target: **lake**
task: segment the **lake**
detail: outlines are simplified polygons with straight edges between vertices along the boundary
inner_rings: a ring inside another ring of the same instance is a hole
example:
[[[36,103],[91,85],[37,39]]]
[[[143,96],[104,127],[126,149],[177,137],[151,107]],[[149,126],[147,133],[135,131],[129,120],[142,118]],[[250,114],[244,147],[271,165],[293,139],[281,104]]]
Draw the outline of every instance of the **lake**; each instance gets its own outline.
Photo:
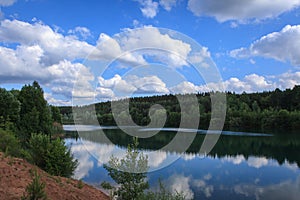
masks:
[[[148,156],[149,171],[147,177],[152,189],[158,188],[158,180],[161,180],[166,187],[173,191],[183,191],[188,199],[299,199],[300,193],[300,137],[294,134],[266,134],[235,132],[224,131],[214,147],[211,151],[204,154],[199,152],[200,147],[204,140],[206,134],[214,134],[199,130],[188,149],[183,152],[175,150],[165,150],[163,147],[170,143],[177,133],[178,129],[168,128],[164,128],[159,130],[153,129],[139,129],[140,132],[146,131],[150,134],[159,131],[159,133],[152,136],[153,137],[139,139],[139,146],[141,151]],[[112,155],[119,157],[123,156],[127,146],[132,141],[132,137],[116,127],[76,126],[80,130],[79,139],[69,138],[65,139],[66,144],[70,147],[75,157],[79,160],[79,165],[75,173],[74,177],[99,188],[102,181],[114,182],[108,175],[107,171],[103,168],[103,164],[107,163]],[[64,129],[71,133],[77,130],[74,125],[65,125]],[[179,130],[183,136],[189,137],[191,130]]]

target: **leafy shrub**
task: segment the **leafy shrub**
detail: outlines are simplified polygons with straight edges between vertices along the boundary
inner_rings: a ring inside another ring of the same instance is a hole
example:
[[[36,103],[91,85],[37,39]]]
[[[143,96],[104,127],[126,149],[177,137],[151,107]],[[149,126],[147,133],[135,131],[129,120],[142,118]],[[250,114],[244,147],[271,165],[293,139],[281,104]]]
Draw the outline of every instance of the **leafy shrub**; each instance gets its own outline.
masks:
[[[0,151],[5,152],[6,155],[10,155],[12,156],[19,157],[21,154],[21,150],[19,141],[14,134],[14,133],[8,130],[4,130],[0,128]]]
[[[32,134],[31,138],[29,142],[30,151],[32,162],[47,172],[52,175],[67,177],[71,177],[76,169],[78,161],[74,159],[72,154],[70,150],[65,145],[63,140],[58,139],[51,141],[50,137],[46,135],[40,134]]]

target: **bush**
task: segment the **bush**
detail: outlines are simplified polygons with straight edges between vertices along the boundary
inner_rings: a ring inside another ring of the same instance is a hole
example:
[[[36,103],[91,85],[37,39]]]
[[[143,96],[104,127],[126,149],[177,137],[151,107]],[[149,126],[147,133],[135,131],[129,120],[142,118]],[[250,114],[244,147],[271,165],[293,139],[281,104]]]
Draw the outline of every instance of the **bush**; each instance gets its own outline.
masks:
[[[64,141],[60,140],[59,138],[53,141],[51,141],[50,137],[46,135],[40,134],[32,134],[31,138],[29,142],[29,149],[31,157],[33,163],[47,172],[52,175],[67,177],[71,177],[76,169],[78,161],[74,160],[73,156],[68,148],[64,145]]]
[[[40,181],[40,177],[35,169],[33,176],[33,180],[26,188],[26,194],[20,199],[25,200],[46,200],[47,198],[47,196],[44,189],[45,189],[45,183],[44,183]]]
[[[151,191],[144,191],[149,188],[149,184],[146,180],[146,172],[148,169],[148,157],[143,155],[143,153],[138,151],[138,141],[136,137],[132,144],[128,146],[127,153],[125,158],[119,159],[112,156],[108,165],[104,165],[104,167],[108,172],[110,177],[118,184],[118,188],[113,186],[107,182],[103,182],[101,185],[103,188],[110,191],[110,197],[114,199],[129,200],[133,199],[146,200],[184,200],[185,198],[184,194],[177,192],[174,194],[166,189],[163,184],[159,180],[159,190],[155,192]]]
[[[19,140],[16,137],[12,131],[0,129],[0,151],[5,152],[7,156],[8,155],[9,155],[17,157],[21,156],[21,148]]]
[[[148,168],[148,163],[147,156],[144,156],[142,152],[138,152],[137,148],[138,144],[137,138],[135,139],[133,144],[128,146],[127,153],[125,158],[119,159],[115,157],[111,158],[108,165],[104,165],[104,167],[108,172],[110,177],[120,186],[116,188],[110,186],[107,182],[103,183],[102,186],[113,191],[112,197],[118,196],[118,199],[136,199],[143,194],[145,190],[149,188],[149,184],[146,180],[146,172]]]
[[[155,191],[150,191],[141,195],[138,199],[141,200],[184,200],[185,198],[185,197],[182,191],[180,194],[179,192],[175,191],[175,193],[173,193],[167,190],[160,180],[159,181],[159,190],[154,192]]]

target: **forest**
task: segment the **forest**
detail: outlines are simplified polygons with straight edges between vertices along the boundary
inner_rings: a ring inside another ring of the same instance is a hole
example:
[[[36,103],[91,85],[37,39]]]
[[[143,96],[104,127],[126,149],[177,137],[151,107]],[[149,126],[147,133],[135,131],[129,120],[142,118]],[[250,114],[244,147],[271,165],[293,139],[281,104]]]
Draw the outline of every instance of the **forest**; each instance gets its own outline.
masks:
[[[58,176],[71,177],[77,166],[77,160],[74,159],[69,148],[65,146],[64,141],[57,137],[56,140],[54,136],[63,133],[61,122],[61,115],[58,107],[49,105],[47,101],[44,98],[44,93],[38,82],[34,81],[32,85],[24,85],[21,90],[13,90],[9,91],[3,88],[0,88],[0,151],[4,152],[6,156],[20,157],[24,158],[29,162],[39,167],[52,175]]]
[[[226,117],[223,130],[234,131],[284,133],[299,133],[300,127],[300,86],[296,86],[292,89],[287,89],[283,91],[279,89],[257,93],[246,93],[238,94],[230,92],[226,92],[227,101],[226,110]],[[149,110],[152,105],[157,104],[162,106],[166,109],[167,119],[164,127],[179,127],[182,112],[176,95],[169,94],[167,95],[144,97],[135,97],[129,99],[129,112],[134,122],[139,125],[143,126],[149,124],[150,120],[149,115]],[[76,117],[82,124],[89,124],[95,115],[100,125],[108,126],[109,125],[116,125],[111,109],[111,102],[108,101],[81,107],[83,112],[76,112],[76,116],[72,113],[72,107],[60,107],[63,124],[69,124],[74,123],[73,119]],[[215,93],[200,93],[196,94],[198,99],[200,114],[199,129],[208,129],[211,117],[211,100],[210,95]],[[187,96],[192,94],[186,94],[181,96]],[[118,117],[122,117],[122,111]],[[128,119],[124,118],[125,122]],[[125,100],[119,100],[120,102]]]

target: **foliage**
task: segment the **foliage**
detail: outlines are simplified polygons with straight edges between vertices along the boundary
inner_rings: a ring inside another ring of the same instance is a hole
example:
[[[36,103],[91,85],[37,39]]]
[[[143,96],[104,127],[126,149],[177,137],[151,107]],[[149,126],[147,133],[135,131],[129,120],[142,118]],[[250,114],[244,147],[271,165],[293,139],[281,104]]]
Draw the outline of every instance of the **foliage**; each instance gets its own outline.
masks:
[[[40,177],[36,170],[35,169],[33,176],[34,176],[32,181],[26,188],[26,193],[22,198],[22,200],[46,200],[47,198],[47,196],[45,192],[45,183],[43,182],[41,182]]]
[[[108,172],[110,177],[120,186],[116,188],[111,186],[107,183],[102,184],[106,189],[113,188],[113,195],[118,197],[120,199],[136,199],[143,194],[145,190],[149,188],[149,184],[146,180],[146,172],[148,168],[148,163],[147,156],[145,156],[137,150],[138,142],[136,138],[133,144],[129,145],[127,151],[125,158],[119,159],[115,157],[111,158],[108,165],[104,165],[104,167]]]
[[[20,118],[18,125],[21,134],[21,138],[26,141],[28,141],[32,133],[41,133],[49,135],[51,134],[52,122],[51,114],[51,110],[47,103],[47,102],[44,98],[44,93],[42,89],[38,83],[35,80],[32,85],[24,85],[19,93],[18,98],[21,103]]]
[[[47,172],[52,175],[67,177],[72,177],[73,173],[77,166],[77,160],[74,160],[73,156],[68,148],[65,146],[63,141],[58,138],[57,140],[51,141],[49,136],[41,134],[32,134],[32,135],[29,141],[29,149],[32,161],[35,164]]]
[[[19,92],[18,90],[6,91],[6,89],[0,88],[0,150],[11,156],[20,156],[35,164],[49,173],[53,175],[68,177],[72,176],[74,171],[77,166],[77,160],[74,160],[73,156],[62,140],[58,139],[53,141],[51,139],[51,132],[62,133],[61,116],[59,108],[53,106],[49,106],[47,102],[44,98],[44,94],[42,89],[38,83],[35,80],[32,85],[25,85]]]
[[[239,131],[264,132],[293,132],[298,133],[300,126],[300,86],[296,86],[292,89],[287,89],[284,91],[279,90],[257,93],[247,93],[237,94],[226,91],[227,101],[227,113],[224,126],[224,130]],[[167,118],[165,127],[179,127],[182,115],[180,105],[176,96],[170,94],[168,95],[145,97],[135,97],[130,99],[129,108],[129,112],[134,122],[139,125],[146,125],[150,123],[149,110],[153,105],[158,104],[166,109]],[[211,92],[213,93],[200,93],[196,94],[199,103],[200,117],[200,121],[198,127],[201,129],[208,129],[211,118],[211,104],[210,95],[218,93]],[[101,125],[116,125],[111,110],[111,102],[102,102],[95,104],[96,114],[98,120]],[[88,124],[90,121],[91,113],[87,113],[86,111],[90,110],[91,105],[81,108],[86,112],[76,112],[76,119],[81,119],[83,124]],[[64,121],[69,122],[74,118],[71,107],[61,107],[61,112],[64,117]],[[122,118],[123,113],[121,111],[117,117]],[[120,104],[124,100],[119,100]],[[189,110],[193,111],[193,107]]]
[[[184,194],[177,192],[173,193],[166,189],[159,179],[159,191],[145,191],[149,188],[149,184],[146,180],[146,172],[148,168],[148,158],[142,154],[144,153],[138,151],[138,142],[137,138],[134,138],[133,144],[128,145],[126,156],[124,158],[120,159],[113,157],[111,157],[108,165],[104,165],[104,167],[109,173],[112,179],[117,183],[117,187],[112,186],[109,182],[102,182],[101,185],[104,189],[109,190],[111,198],[115,198],[123,200],[130,200],[134,199],[145,200],[184,200],[185,198]]]
[[[175,193],[173,193],[166,189],[160,179],[159,181],[159,190],[157,191],[150,191],[141,195],[138,199],[141,200],[184,200],[185,198],[183,192],[179,192],[175,191]]]
[[[51,114],[53,122],[55,122],[61,124],[62,122],[62,117],[60,111],[60,109],[58,107],[54,106],[50,106],[51,110]]]
[[[16,97],[10,92],[5,90],[4,88],[0,88],[0,127],[6,129],[7,127],[6,125],[10,123],[16,123],[19,121],[20,103]]]
[[[0,128],[0,151],[4,152],[8,155],[9,155],[17,157],[21,156],[22,152],[20,146],[21,146],[19,140],[15,137],[14,133],[9,130],[4,130]]]

